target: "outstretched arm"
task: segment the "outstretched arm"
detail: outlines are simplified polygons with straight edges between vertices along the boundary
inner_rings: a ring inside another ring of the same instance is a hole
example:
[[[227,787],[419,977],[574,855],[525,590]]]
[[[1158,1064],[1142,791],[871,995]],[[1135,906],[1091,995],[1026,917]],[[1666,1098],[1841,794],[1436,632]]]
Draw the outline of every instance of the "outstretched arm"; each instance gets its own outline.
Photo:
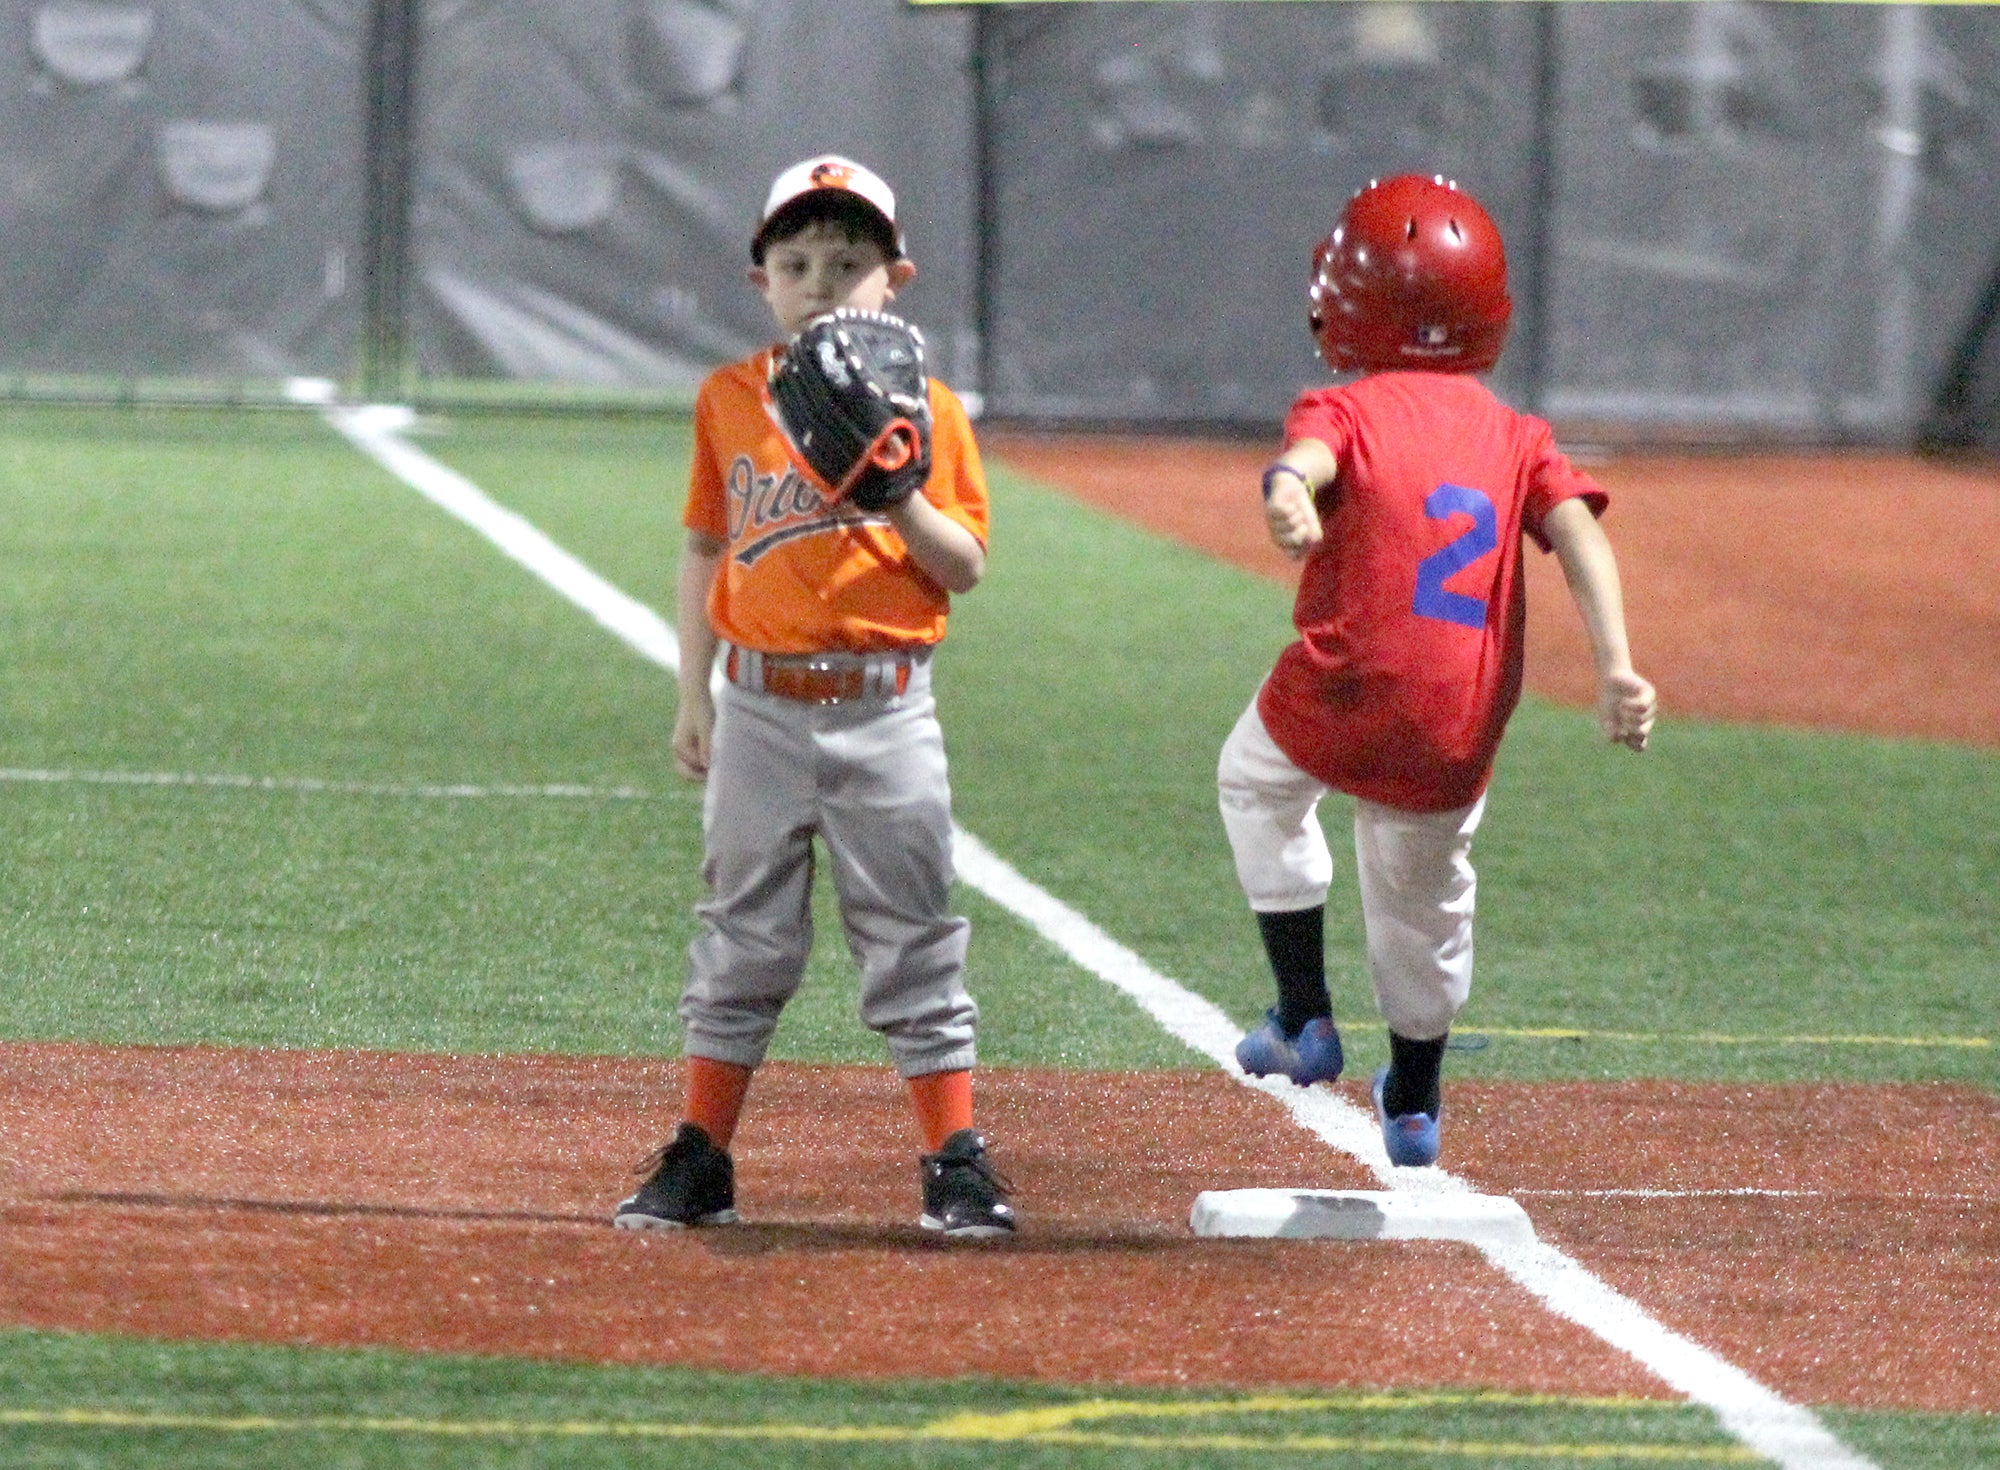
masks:
[[[1591,644],[1599,683],[1597,714],[1607,739],[1644,751],[1657,712],[1653,686],[1633,669],[1628,645],[1618,567],[1610,544],[1589,507],[1580,497],[1562,500],[1544,519],[1544,531],[1556,554]]]

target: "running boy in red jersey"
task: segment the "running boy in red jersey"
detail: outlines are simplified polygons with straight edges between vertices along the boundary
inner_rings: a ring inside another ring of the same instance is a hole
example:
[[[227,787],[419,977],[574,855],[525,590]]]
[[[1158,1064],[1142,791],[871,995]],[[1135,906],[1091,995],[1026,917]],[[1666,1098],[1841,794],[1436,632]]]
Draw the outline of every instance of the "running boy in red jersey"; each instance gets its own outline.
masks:
[[[1438,1159],[1442,1057],[1450,1026],[1469,995],[1476,879],[1469,857],[1500,740],[1521,692],[1525,606],[1520,560],[1523,536],[1557,555],[1592,646],[1599,682],[1598,721],[1609,739],[1643,751],[1655,717],[1655,690],[1631,666],[1616,559],[1598,523],[1607,496],[1559,452],[1544,421],[1509,410],[1473,376],[1498,360],[1511,312],[1501,236],[1482,207],[1446,180],[1410,175],[1372,183],[1356,194],[1315,254],[1309,320],[1325,362],[1358,380],[1301,394],[1285,422],[1285,448],[1263,475],[1266,523],[1276,545],[1305,561],[1293,619],[1300,638],[1286,648],[1222,749],[1218,772],[1222,820],[1278,986],[1278,1003],[1237,1048],[1237,1063],[1251,1076],[1284,1075],[1301,1085],[1338,1078],[1345,1061],[1325,979],[1322,922],[1333,862],[1315,810],[1329,788],[1353,795],[1357,869],[1375,1002],[1389,1029],[1391,1062],[1374,1076],[1373,1095],[1388,1157],[1399,1166],[1429,1166]]]
[[[763,398],[771,349],[712,372],[698,392],[685,547],[678,576],[679,702],[672,744],[681,775],[704,782],[705,897],[679,1010],[686,1034],[682,1122],[638,1191],[618,1205],[613,1223],[629,1230],[728,1223],[736,1218],[731,1143],[752,1075],[802,977],[812,946],[811,896],[816,838],[829,860],[849,946],[861,969],[860,1009],[905,1078],[923,1139],[921,1224],[951,1237],[1004,1236],[1016,1228],[1006,1189],[971,1122],[976,1007],[963,982],[969,924],[951,913],[952,821],[945,753],[930,682],[930,652],[945,633],[950,594],[969,591],[984,574],[989,498],[966,411],[947,387],[931,381],[932,471],[920,492],[877,513],[826,502],[794,466]],[[861,164],[830,154],[798,163],[775,179],[751,244],[751,278],[788,338],[818,315],[843,307],[880,312],[912,278],[888,185]],[[710,696],[718,652],[725,683]]]

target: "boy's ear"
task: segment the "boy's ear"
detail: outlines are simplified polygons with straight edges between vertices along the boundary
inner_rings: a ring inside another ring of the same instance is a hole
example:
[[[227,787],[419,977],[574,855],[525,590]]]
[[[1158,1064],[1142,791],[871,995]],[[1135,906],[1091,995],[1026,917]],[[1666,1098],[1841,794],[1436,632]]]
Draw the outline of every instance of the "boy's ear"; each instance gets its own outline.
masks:
[[[761,293],[768,290],[770,279],[767,269],[760,265],[752,265],[746,268],[746,278],[751,285]]]
[[[899,257],[888,264],[888,280],[892,291],[900,291],[909,285],[917,276],[917,270],[914,263],[905,258]]]

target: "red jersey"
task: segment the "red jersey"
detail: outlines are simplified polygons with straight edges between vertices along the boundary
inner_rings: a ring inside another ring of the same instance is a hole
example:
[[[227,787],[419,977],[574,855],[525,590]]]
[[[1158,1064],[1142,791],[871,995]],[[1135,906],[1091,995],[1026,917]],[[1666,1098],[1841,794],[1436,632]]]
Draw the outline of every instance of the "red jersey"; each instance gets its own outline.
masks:
[[[1596,515],[1608,504],[1602,489],[1558,452],[1546,422],[1512,411],[1469,375],[1395,371],[1300,395],[1285,422],[1286,442],[1319,439],[1335,455],[1338,475],[1317,497],[1325,537],[1305,561],[1293,618],[1301,637],[1281,654],[1259,697],[1258,710],[1274,741],[1296,765],[1330,786],[1370,801],[1408,810],[1437,811],[1468,805],[1486,788],[1505,726],[1520,697],[1524,652],[1525,596],[1520,563],[1523,534],[1547,551],[1542,519],[1565,498],[1582,497]]]
[[[838,516],[792,463],[780,431],[764,408],[761,394],[769,359],[769,350],[711,372],[697,393],[690,489],[682,523],[728,545],[709,598],[710,622],[721,639],[766,653],[875,652],[937,643],[945,634],[949,595],[913,562],[901,537],[884,515]],[[948,388],[934,380],[929,384],[933,425],[931,474],[920,493],[986,544],[989,522],[988,494],[975,441],[963,406]]]

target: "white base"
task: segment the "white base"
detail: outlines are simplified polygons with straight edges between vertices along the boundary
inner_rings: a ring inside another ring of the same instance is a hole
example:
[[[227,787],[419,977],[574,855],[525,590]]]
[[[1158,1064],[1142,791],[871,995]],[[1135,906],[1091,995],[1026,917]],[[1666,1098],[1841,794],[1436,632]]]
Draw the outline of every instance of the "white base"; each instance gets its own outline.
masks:
[[[1190,1219],[1191,1230],[1199,1236],[1298,1239],[1433,1239],[1463,1241],[1478,1245],[1516,1245],[1534,1242],[1534,1230],[1523,1208],[1513,1198],[1482,1194],[1242,1189],[1204,1192],[1196,1197]]]

